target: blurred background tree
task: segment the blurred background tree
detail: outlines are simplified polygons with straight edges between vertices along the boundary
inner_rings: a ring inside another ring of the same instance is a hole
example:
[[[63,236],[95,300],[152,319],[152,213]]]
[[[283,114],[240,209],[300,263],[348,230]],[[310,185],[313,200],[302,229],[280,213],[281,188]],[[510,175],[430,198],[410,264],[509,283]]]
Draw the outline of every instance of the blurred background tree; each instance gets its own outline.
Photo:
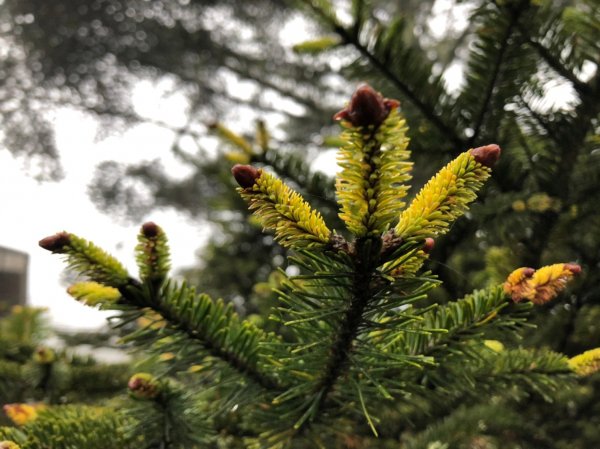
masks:
[[[121,392],[131,372],[129,363],[100,363],[89,355],[83,355],[81,351],[82,345],[87,344],[91,347],[108,347],[117,340],[113,337],[102,338],[95,334],[89,334],[84,338],[68,335],[63,338],[50,329],[44,309],[32,307],[14,306],[8,315],[0,318],[0,404],[32,402],[43,402],[47,404],[61,404],[73,402],[89,403],[99,400],[105,400]],[[5,426],[8,422],[4,414],[0,418],[0,423]],[[74,351],[75,346],[79,346],[79,351]]]
[[[600,315],[600,217],[596,206],[600,189],[600,142],[598,137],[600,98],[600,8],[594,0],[418,1],[403,2],[310,0],[294,2],[262,1],[134,1],[53,2],[4,0],[0,13],[1,28],[2,138],[5,146],[28,160],[33,174],[44,179],[60,177],[58,152],[53,143],[48,111],[56,107],[72,107],[97,116],[108,131],[148,122],[173,129],[173,152],[192,170],[182,178],[166,172],[157,161],[125,167],[110,161],[101,165],[89,191],[100,208],[113,215],[138,221],[155,207],[175,207],[213,224],[214,236],[205,248],[198,266],[185,274],[207,292],[233,301],[247,314],[263,310],[264,295],[253,286],[266,280],[275,267],[288,266],[276,246],[251,222],[232,190],[228,172],[233,160],[268,165],[294,185],[322,209],[332,202],[332,187],[326,176],[315,174],[312,161],[333,144],[330,115],[358,82],[367,80],[388,97],[400,99],[409,123],[417,186],[453,156],[470,147],[496,142],[505,152],[481,200],[435,248],[430,265],[445,283],[434,294],[439,302],[504,278],[512,267],[572,260],[582,264],[584,273],[568,301],[550,304],[540,313],[539,328],[528,337],[535,343],[572,355],[598,345],[600,333],[596,318]],[[168,94],[178,93],[185,98],[187,122],[176,126],[161,119],[139,115],[131,101],[131,89],[144,80]],[[570,424],[590,414],[589,404],[600,394],[593,382],[582,387],[586,399],[565,410]],[[554,442],[566,426],[541,426],[549,417],[539,407],[529,415],[539,417],[541,429]],[[580,431],[573,447],[593,447],[590,432]],[[474,238],[480,251],[466,250]],[[591,426],[600,419],[592,413]]]

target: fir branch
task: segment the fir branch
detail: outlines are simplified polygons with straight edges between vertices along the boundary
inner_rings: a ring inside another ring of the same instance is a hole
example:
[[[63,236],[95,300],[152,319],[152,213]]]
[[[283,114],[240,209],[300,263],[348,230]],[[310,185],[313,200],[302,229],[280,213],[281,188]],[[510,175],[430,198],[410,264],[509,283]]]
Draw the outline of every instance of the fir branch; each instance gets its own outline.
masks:
[[[504,381],[511,384],[519,383],[543,396],[546,400],[550,401],[550,393],[559,387],[561,378],[565,378],[574,375],[565,355],[549,351],[541,350],[513,349],[497,352],[489,350],[488,352],[495,354],[482,360],[482,366],[475,368],[474,375],[481,386],[489,385],[492,389],[496,388],[494,384]]]
[[[457,301],[437,307],[421,316],[422,320],[416,322],[411,328],[422,331],[407,334],[399,342],[403,352],[411,354],[435,354],[441,350],[448,351],[466,339],[472,339],[474,335],[490,328],[516,328],[523,325],[525,320],[525,315],[531,308],[530,304],[511,305],[501,285],[484,290],[477,291]]]
[[[449,163],[430,179],[400,216],[399,221],[394,230],[395,234],[406,241],[416,241],[434,237],[447,231],[449,225],[466,211],[469,203],[476,199],[476,193],[491,174],[490,168],[500,155],[500,148],[496,145],[483,146],[463,153]]]
[[[346,224],[349,230],[357,237],[378,236],[388,228],[391,221],[395,219],[404,205],[403,199],[406,195],[408,190],[406,183],[411,177],[410,172],[413,164],[407,160],[410,154],[407,148],[408,140],[406,136],[405,122],[399,114],[395,102],[378,97],[370,87],[362,86],[355,93],[349,106],[335,116],[349,119],[342,123],[349,128],[343,132],[341,139],[346,143],[340,150],[338,158],[339,164],[342,169],[338,175],[336,183],[336,191],[341,208],[340,217]],[[362,109],[372,109],[367,106],[370,100],[374,102],[373,109],[386,118],[383,122],[364,126],[353,125],[351,119],[357,121]],[[394,108],[390,110],[386,106],[386,102]]]
[[[561,61],[559,56],[554,56],[551,51],[539,42],[533,39],[526,28],[521,23],[517,22],[516,26],[518,30],[524,37],[526,43],[536,50],[541,57],[545,60],[547,64],[561,76],[570,81],[574,88],[581,97],[592,94],[592,89],[586,83],[579,80],[575,74],[567,68],[565,64]]]
[[[424,373],[422,381],[428,385],[432,395],[441,401],[451,402],[456,399],[464,402],[465,398],[475,398],[483,393],[490,394],[504,392],[517,398],[524,393],[537,393],[547,401],[551,401],[552,395],[567,382],[572,381],[575,376],[564,355],[547,350],[505,349],[501,345],[497,350],[480,343],[476,343],[462,349],[461,353],[446,356],[444,364]],[[464,358],[463,353],[472,353],[468,359]],[[452,389],[447,388],[451,383]]]
[[[132,279],[128,287],[120,290],[125,302],[138,307],[146,307],[158,314],[177,332],[181,332],[192,341],[196,342],[210,355],[224,362],[236,371],[267,390],[279,389],[280,386],[276,380],[259,370],[257,362],[258,339],[266,337],[262,331],[245,321],[241,321],[233,311],[231,303],[226,306],[222,300],[216,302],[206,295],[197,295],[194,289],[185,285],[177,286],[167,282],[163,287],[160,295],[149,296],[143,293],[141,285]],[[161,327],[155,330],[150,325],[140,331],[135,332],[127,337],[133,341],[149,332],[159,338],[165,337],[160,332]]]
[[[517,24],[521,13],[523,12],[528,1],[521,1],[515,10],[511,10],[511,17],[500,42],[500,47],[497,52],[496,57],[492,67],[488,85],[486,89],[480,109],[474,122],[473,130],[473,134],[468,141],[467,146],[472,147],[477,141],[487,113],[491,105],[493,93],[500,75],[502,65],[504,61],[505,54],[510,45],[510,41],[513,31]]]
[[[428,121],[432,123],[453,145],[460,148],[468,145],[449,124],[443,121],[441,117],[435,112],[434,106],[425,103],[413,89],[393,72],[391,69],[365,46],[361,43],[358,36],[333,20],[325,11],[316,5],[310,0],[303,0],[321,19],[325,20],[334,31],[341,37],[344,43],[351,45],[363,56],[370,62],[372,66],[378,70],[401,92],[415,105]]]
[[[234,312],[231,303],[227,307],[222,300],[214,301],[207,295],[197,295],[194,289],[162,282],[168,267],[168,250],[165,236],[160,228],[153,223],[147,223],[142,229],[138,251],[138,260],[142,275],[147,277],[142,283],[130,277],[124,267],[115,259],[93,244],[73,234],[62,232],[41,240],[39,245],[50,251],[64,255],[71,266],[96,281],[97,283],[76,284],[71,292],[79,299],[87,301],[91,298],[104,309],[115,310],[124,310],[131,312],[118,318],[123,325],[144,315],[144,308],[151,309],[167,321],[172,332],[181,332],[188,338],[198,343],[210,354],[225,362],[237,371],[267,389],[275,388],[277,383],[258,370],[258,342],[266,337],[263,332],[248,322],[242,322]],[[129,335],[130,340],[139,342],[158,341],[164,337],[160,331],[165,323],[158,326],[154,323]],[[106,285],[114,288],[107,289]]]
[[[128,275],[127,271],[122,264],[113,257],[94,244],[73,234],[65,232],[61,232],[40,240],[39,245],[43,248],[54,253],[63,254],[70,268],[82,274],[87,276],[94,281],[116,288],[126,285],[128,281]]]
[[[274,230],[275,238],[282,246],[296,248],[310,248],[323,247],[329,243],[331,233],[319,212],[313,209],[301,196],[286,185],[279,179],[266,172],[247,165],[237,165],[231,170],[240,187],[237,192],[249,203],[249,208],[259,220],[265,229]]]
[[[314,389],[318,401],[310,414],[314,418],[321,411],[340,376],[348,369],[348,364],[353,343],[357,336],[364,318],[365,309],[373,297],[371,283],[379,258],[381,243],[380,239],[370,239],[359,239],[356,243],[358,257],[355,261],[354,273],[351,286],[352,297],[350,304],[339,325],[329,351],[328,359],[324,366],[320,380]],[[299,428],[300,430],[309,422],[305,420]]]

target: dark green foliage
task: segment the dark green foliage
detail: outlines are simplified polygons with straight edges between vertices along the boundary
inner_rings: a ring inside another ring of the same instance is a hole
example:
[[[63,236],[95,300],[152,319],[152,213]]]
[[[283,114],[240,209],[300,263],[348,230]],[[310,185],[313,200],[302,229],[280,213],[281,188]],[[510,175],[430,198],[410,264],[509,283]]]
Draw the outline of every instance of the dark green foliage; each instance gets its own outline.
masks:
[[[294,252],[288,258],[300,274],[290,275],[281,272],[274,318],[286,332],[272,335],[234,313],[233,306],[170,280],[157,267],[167,267],[169,254],[162,230],[152,222],[142,225],[137,250],[140,280],[132,278],[117,261],[92,244],[70,233],[60,233],[39,241],[43,248],[64,255],[68,265],[76,267],[93,282],[75,284],[68,290],[78,299],[119,313],[110,320],[115,328],[137,323],[137,328],[122,339],[145,350],[155,357],[146,363],[160,376],[139,372],[128,381],[130,393],[140,406],[117,411],[124,423],[115,428],[115,438],[137,436],[142,447],[193,447],[218,441],[218,431],[249,448],[342,447],[351,439],[391,438],[400,439],[403,431],[390,432],[391,428],[415,431],[426,429],[432,417],[443,418],[462,406],[479,404],[483,395],[501,394],[516,402],[535,395],[550,401],[559,389],[572,384],[578,366],[561,354],[518,347],[506,349],[500,341],[484,341],[493,335],[509,344],[520,334],[531,306],[511,303],[509,293],[523,288],[523,277],[511,276],[505,285],[484,290],[445,305],[428,304],[428,292],[439,284],[429,271],[418,273],[434,242],[472,202],[498,156],[499,148],[490,146],[462,153],[438,172],[409,205],[394,204],[401,225],[389,229],[396,218],[387,212],[367,234],[361,226],[349,227],[349,240],[330,230],[317,212],[297,193],[269,173],[247,165],[237,165],[232,172],[241,187],[237,189],[266,230],[292,237],[281,241]],[[387,162],[375,173],[351,163],[338,176],[337,189],[345,182],[358,188],[349,190],[354,196],[370,199],[364,209],[347,209],[340,217],[347,223],[373,223],[381,203],[388,204],[388,195],[375,195],[364,187],[377,175],[379,191],[406,190],[395,185],[408,179],[386,178],[383,171],[406,159],[405,152],[392,149],[395,137],[391,131],[404,121],[392,105],[385,113],[384,122],[342,122],[352,135],[376,136],[383,141],[375,145],[367,138],[348,142],[347,153],[355,146],[361,162],[380,157]],[[531,277],[530,289],[543,289],[544,303],[555,297],[581,268],[574,264],[559,264],[539,270],[516,270]],[[22,428],[25,434],[40,421],[49,419],[42,415]],[[80,286],[95,294],[93,302],[79,292]]]
[[[385,87],[385,96],[400,98],[411,127],[412,146],[418,166],[419,158],[443,159],[465,147],[497,142],[504,150],[493,180],[469,218],[456,224],[454,233],[435,247],[431,266],[444,282],[444,287],[450,296],[461,295],[476,286],[485,287],[485,275],[505,265],[507,260],[516,265],[537,266],[557,260],[576,260],[591,268],[598,263],[596,226],[598,214],[594,214],[600,169],[597,135],[600,91],[597,66],[600,55],[597,45],[589,45],[600,33],[598,4],[589,1],[547,2],[512,1],[508,2],[478,2],[471,12],[469,24],[462,34],[449,37],[447,45],[454,45],[454,63],[464,61],[464,82],[458,91],[451,92],[444,88],[439,75],[439,63],[432,53],[444,59],[442,51],[421,27],[417,36],[415,29],[407,29],[401,16],[389,16],[383,21],[378,13],[386,7],[370,1],[370,13],[355,16],[352,26],[341,25],[322,6],[325,2],[308,2],[322,23],[358,51],[356,60],[346,71],[353,76],[368,77],[376,84]],[[549,321],[548,334],[553,334],[552,347],[574,353],[595,344],[593,338],[581,347],[571,341],[576,322],[584,320],[583,306],[593,307],[598,304],[597,270],[590,269],[582,280],[570,309],[566,312],[561,305],[551,306],[553,315],[564,319]],[[573,98],[549,108],[545,92],[553,84],[562,84]],[[506,247],[505,256],[485,259],[468,251],[473,238],[484,251]]]
[[[126,425],[117,430],[124,433],[129,440],[138,440],[137,444],[146,447],[166,447],[174,449],[185,449],[201,447],[205,447],[214,437],[213,431],[208,422],[204,402],[200,396],[203,392],[186,392],[181,385],[165,381],[161,383],[159,396],[154,399],[131,399],[124,404],[124,409],[119,412],[126,420]]]
[[[501,287],[494,287],[484,291],[477,291],[470,295],[455,302],[436,307],[422,315],[422,319],[412,325],[415,331],[421,329],[430,333],[421,333],[407,334],[406,338],[400,342],[408,353],[429,353],[433,355],[438,350],[468,351],[468,346],[463,344],[463,340],[471,339],[475,335],[480,334],[483,326],[488,333],[497,330],[516,328],[525,324],[525,315],[532,309],[531,304],[525,303],[508,305]],[[490,326],[486,325],[490,321]]]
[[[113,46],[107,52],[73,31],[82,24],[69,16],[66,36],[42,66],[51,79],[65,78],[75,98],[84,96],[81,80],[100,80],[102,103],[83,105],[90,111],[135,122],[121,94],[133,77],[173,74],[178,87],[189,95],[193,119],[208,121],[242,103],[206,80],[219,66],[292,98],[305,109],[300,121],[290,116],[289,142],[304,143],[316,134],[331,135],[325,125],[335,91],[320,98],[318,84],[332,68],[322,61],[343,57],[338,75],[353,81],[368,79],[389,98],[399,98],[410,127],[411,146],[416,163],[414,176],[417,186],[453,156],[467,148],[497,142],[504,153],[481,199],[444,239],[438,239],[426,268],[445,282],[410,313],[400,313],[392,321],[405,335],[394,342],[403,356],[374,357],[360,336],[380,331],[384,346],[393,333],[377,315],[386,307],[374,308],[370,326],[356,332],[361,350],[339,388],[332,387],[333,408],[321,407],[322,390],[330,387],[339,351],[314,350],[308,337],[319,336],[333,348],[346,344],[345,336],[325,338],[325,329],[334,330],[343,322],[345,309],[330,298],[350,289],[346,276],[328,277],[322,273],[349,268],[341,256],[299,254],[291,260],[290,274],[299,266],[303,272],[280,285],[283,309],[273,327],[282,330],[283,340],[264,345],[276,349],[278,359],[290,361],[287,384],[322,368],[328,374],[301,385],[281,399],[288,409],[261,407],[256,416],[242,406],[260,401],[244,387],[234,400],[232,382],[245,369],[220,369],[234,360],[217,351],[204,360],[210,380],[222,381],[228,399],[221,402],[215,421],[231,447],[256,436],[259,423],[286,428],[286,420],[295,416],[301,427],[321,411],[323,416],[304,431],[323,447],[398,447],[399,440],[414,448],[530,448],[597,447],[597,381],[584,381],[550,407],[539,398],[554,396],[565,377],[565,360],[551,351],[525,352],[519,346],[532,344],[573,355],[598,344],[598,330],[594,320],[600,309],[597,195],[600,190],[600,165],[597,134],[600,99],[599,62],[600,9],[594,0],[474,2],[465,30],[452,30],[441,40],[427,26],[430,2],[339,1],[300,1],[309,20],[316,19],[322,32],[341,42],[323,55],[302,55],[292,65],[278,48],[238,58],[243,51],[226,27],[219,39],[204,30],[189,33],[186,20],[174,19],[172,30],[159,21],[175,11],[198,11],[200,1],[173,7],[135,25],[120,2],[110,2],[110,12],[100,8]],[[220,232],[210,243],[201,268],[193,274],[193,282],[212,296],[234,301],[241,311],[268,310],[273,294],[254,295],[266,301],[257,306],[250,301],[256,280],[265,280],[274,267],[287,267],[280,249],[249,222],[230,186],[228,162],[202,151],[188,154],[175,144],[175,152],[196,171],[186,179],[174,181],[154,162],[126,168],[108,162],[97,178],[105,183],[92,192],[106,209],[144,213],[155,204],[183,206],[195,215],[221,221]],[[184,287],[164,288],[161,294],[177,299],[167,308],[152,296],[157,290],[133,288],[134,302],[164,314],[177,324],[157,322],[131,337],[142,345],[154,341],[156,353],[176,352],[175,360],[159,366],[159,372],[187,369],[196,354],[212,354],[198,339],[208,337],[227,347],[232,334],[199,327],[187,314],[196,300],[218,322],[231,324],[235,335],[246,335],[228,308]],[[500,283],[514,266],[538,266],[559,260],[579,262],[584,270],[570,297],[533,311],[537,329],[521,328],[528,306],[502,304],[500,289],[493,288],[444,304],[473,290]],[[331,180],[310,171],[315,149],[255,141],[248,161],[274,170],[300,190],[329,217],[334,215]],[[39,130],[38,138],[47,143],[47,130],[30,108],[21,107],[18,113],[7,114],[5,122],[20,124],[4,139],[14,147],[25,126]],[[28,49],[45,48],[55,24],[36,20],[33,26],[43,32],[18,34],[18,41]],[[551,84],[563,84],[572,95],[571,101],[550,106],[545,92]],[[444,70],[455,65],[464,68],[464,82],[454,92],[445,86]],[[503,339],[517,330],[525,333],[525,342],[508,338],[500,353],[481,343],[482,339]],[[235,1],[224,5],[244,20],[265,14]],[[101,79],[106,74],[88,69],[99,61],[118,72],[116,88]],[[131,180],[151,186],[153,202],[142,204]],[[203,137],[204,129],[192,120],[177,136]],[[126,40],[140,29],[154,42],[152,52],[141,50],[147,39]],[[258,26],[261,38],[273,45],[272,26]],[[397,403],[388,403],[384,392],[406,391]],[[84,13],[83,29],[90,29],[94,8]],[[125,321],[142,314],[122,305]],[[26,10],[29,4],[10,2],[10,12]],[[268,115],[267,106],[253,98],[249,102]],[[369,423],[378,429],[381,440],[372,439]],[[9,376],[16,374],[11,360],[4,368]],[[306,361],[291,353],[290,341],[299,354],[306,353]],[[334,420],[338,434],[326,437]],[[268,17],[281,22],[280,8]],[[395,304],[404,307],[404,296],[398,294]],[[472,407],[483,395],[490,401]],[[436,364],[434,358],[444,356],[445,364]],[[78,75],[80,66],[93,75]],[[218,7],[206,1],[206,12]],[[34,64],[39,53],[29,51]],[[532,394],[524,399],[522,386]],[[211,47],[200,54],[199,45]],[[300,85],[290,82],[298,74]],[[432,283],[429,273],[422,281]]]
[[[235,369],[261,384],[271,384],[270,380],[261,376],[258,370],[257,348],[260,340],[266,340],[266,336],[260,330],[249,323],[240,321],[231,304],[225,305],[222,300],[214,301],[208,295],[196,293],[195,289],[185,285],[180,286],[166,282],[159,294],[154,295],[148,291],[131,286],[126,289],[122,303],[110,307],[122,311],[114,325],[122,325],[144,316],[148,323],[124,338],[125,341],[148,347],[155,343],[155,350],[162,352],[178,351],[182,363],[189,365],[198,360],[198,355],[202,358],[208,356],[227,362]],[[145,316],[142,309],[147,309],[152,312]]]
[[[42,345],[43,339],[51,334],[42,309],[17,307],[9,315],[0,319],[0,404],[17,403],[29,401],[44,401],[48,403],[81,402],[92,402],[110,397],[121,391],[131,371],[129,364],[101,364],[92,358],[74,355],[72,350],[54,350]]]
[[[124,437],[120,429],[125,423],[124,418],[111,410],[98,407],[72,406],[58,406],[39,412],[39,418],[29,424],[21,430],[12,428],[0,428],[0,438],[15,441],[24,449],[45,449],[50,447],[54,449],[70,449],[75,448],[98,449],[106,449],[107,437],[111,437],[111,445],[125,449],[138,447],[137,437]]]

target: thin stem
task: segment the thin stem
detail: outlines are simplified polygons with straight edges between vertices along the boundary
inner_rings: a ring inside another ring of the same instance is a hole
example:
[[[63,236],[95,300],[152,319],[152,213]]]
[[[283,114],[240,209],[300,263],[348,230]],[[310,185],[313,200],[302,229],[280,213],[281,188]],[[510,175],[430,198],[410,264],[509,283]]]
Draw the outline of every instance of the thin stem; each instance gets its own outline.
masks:
[[[373,276],[381,258],[382,238],[372,227],[368,227],[364,236],[357,239],[354,243],[355,251],[350,304],[342,319],[329,351],[329,357],[324,366],[323,373],[314,390],[316,404],[310,413],[314,419],[324,407],[337,381],[348,370],[348,364],[355,340],[364,321],[364,313],[365,309],[374,296],[372,285]],[[376,130],[373,130],[369,135],[365,135],[364,148],[366,149],[362,162],[370,168],[365,175],[368,185],[368,190],[374,190],[379,180],[378,176],[369,176],[378,169],[374,159],[381,149],[381,145],[376,138]],[[370,215],[376,211],[369,208],[363,218],[364,223],[370,223]],[[299,430],[308,425],[311,420],[304,420]]]
[[[344,318],[339,332],[330,351],[331,355],[326,366],[324,375],[317,389],[323,391],[321,405],[325,402],[336,381],[345,369],[353,341],[357,335],[358,330],[361,323],[364,310],[370,298],[369,284],[372,276],[372,270],[364,272],[358,264],[356,272],[356,276],[353,285],[353,296],[350,307],[347,311]]]

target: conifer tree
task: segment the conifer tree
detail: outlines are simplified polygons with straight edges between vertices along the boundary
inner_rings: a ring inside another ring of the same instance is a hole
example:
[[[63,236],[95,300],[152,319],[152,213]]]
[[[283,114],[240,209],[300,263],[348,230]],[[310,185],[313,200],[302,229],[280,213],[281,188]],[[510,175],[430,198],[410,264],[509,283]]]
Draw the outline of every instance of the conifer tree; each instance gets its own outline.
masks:
[[[18,306],[14,306],[9,315],[0,318],[0,406],[4,406],[8,415],[18,423],[30,414],[35,414],[39,404],[55,404],[67,402],[91,402],[108,398],[121,392],[123,384],[131,373],[128,364],[107,364],[99,363],[91,356],[78,355],[72,348],[52,348],[47,343],[47,339],[52,336],[60,342],[64,341],[50,329],[45,316],[45,310],[41,308]],[[78,345],[83,343],[78,339]],[[23,406],[19,404],[34,404]],[[5,419],[0,419],[5,424]]]
[[[415,184],[420,184],[462,150],[496,141],[505,151],[480,196],[467,215],[453,224],[453,232],[438,240],[424,266],[445,281],[429,295],[442,304],[476,289],[502,282],[515,266],[552,266],[560,260],[576,261],[584,268],[566,301],[553,301],[533,310],[535,330],[523,329],[527,344],[551,348],[573,357],[597,346],[600,336],[596,322],[600,312],[598,289],[598,216],[596,208],[600,169],[598,162],[599,48],[600,22],[597,2],[581,0],[560,1],[476,1],[468,12],[470,25],[458,34],[438,39],[428,26],[427,2],[420,2],[414,15],[401,10],[393,1],[300,1],[308,17],[318,19],[325,37],[297,45],[305,66],[339,55],[349,62],[341,71],[345,78],[367,80],[390,96],[400,99],[409,123]],[[513,444],[511,438],[520,438],[519,444],[535,447],[597,447],[598,381],[593,375],[587,383],[565,394],[553,408],[532,399],[514,408],[512,391],[479,408],[458,408],[413,441],[424,445],[436,438],[443,445],[478,444],[492,447]],[[246,216],[235,214],[223,229],[225,235],[214,241],[196,282],[201,289],[235,301],[249,298],[256,280],[265,280],[273,266],[282,266],[281,248],[262,238],[257,246],[258,230],[246,224]],[[341,229],[328,212],[335,209],[333,183],[310,172],[303,156],[306,151],[277,152],[278,141],[265,145],[264,135],[259,132],[254,146],[248,136],[230,135],[222,124],[215,124],[214,131],[238,149],[231,157],[243,155],[239,162],[256,164],[262,170],[277,173],[317,205],[331,227]],[[560,85],[572,94],[569,104],[547,106],[545,93],[549,84]],[[220,200],[205,204],[226,204],[225,208],[240,209],[227,188],[210,190],[221,183],[197,184]],[[465,63],[465,80],[458,91],[451,91],[444,83],[446,69]],[[201,172],[222,180],[230,165],[222,160],[203,160]],[[178,198],[196,198],[185,194],[192,183],[188,180],[159,192],[176,192]],[[137,179],[151,180],[156,171],[147,166],[126,172]],[[225,287],[238,276],[243,285],[229,296]],[[478,416],[488,416],[486,430],[477,429]],[[278,276],[271,276],[273,287],[282,288]],[[521,409],[529,417],[527,424],[520,417]],[[423,421],[415,418],[410,421],[424,428]],[[272,326],[285,332],[285,325]],[[255,312],[254,303],[245,310]]]
[[[228,447],[264,448],[427,447],[438,444],[437,434],[447,422],[501,394],[505,402],[540,396],[548,400],[574,384],[577,376],[590,376],[600,369],[598,349],[570,358],[550,350],[530,349],[517,344],[534,307],[552,302],[582,270],[576,263],[558,263],[538,268],[518,267],[503,282],[439,305],[427,294],[441,282],[424,265],[437,241],[443,241],[452,224],[466,212],[501,156],[500,146],[493,144],[467,149],[446,164],[408,201],[407,194],[412,169],[406,123],[395,100],[387,99],[365,84],[357,89],[347,106],[336,115],[343,128],[336,191],[342,228],[333,228],[302,196],[265,168],[236,164],[232,171],[239,193],[262,226],[288,253],[290,262],[299,268],[298,274],[285,275],[277,292],[279,304],[271,313],[287,332],[276,335],[238,316],[231,305],[169,278],[169,250],[165,231],[152,221],[141,226],[136,251],[139,274],[133,277],[121,263],[89,241],[64,231],[40,240],[40,247],[63,256],[69,267],[88,279],[70,286],[69,293],[80,302],[116,312],[111,325],[118,328],[137,321],[139,326],[123,339],[148,354],[162,356],[163,363],[152,365],[152,372],[138,372],[128,381],[129,398],[117,398],[100,406],[58,405],[31,413],[26,404],[13,410],[20,426],[0,430],[0,447],[22,449],[85,447],[159,448]],[[522,425],[520,445],[539,443]]]
[[[449,294],[461,294],[476,286],[483,286],[491,274],[498,281],[507,274],[507,267],[513,264],[536,266],[543,262],[552,262],[558,256],[592,267],[598,263],[596,226],[598,215],[592,212],[600,171],[597,148],[600,84],[598,37],[600,33],[600,11],[597,2],[581,0],[559,2],[518,0],[473,2],[468,24],[460,36],[443,38],[454,51],[445,55],[423,22],[418,30],[409,28],[406,19],[376,2],[342,2],[352,13],[351,19],[341,19],[340,5],[324,0],[301,2],[323,25],[328,34],[337,35],[339,44],[355,50],[356,58],[346,69],[353,75],[367,79],[402,101],[404,111],[412,125],[411,139],[417,167],[431,165],[420,160],[441,160],[456,155],[457,148],[481,145],[492,140],[501,145],[506,155],[496,169],[496,174],[483,196],[485,201],[473,209],[469,220],[461,221],[455,234],[436,247],[439,273]],[[567,312],[561,306],[554,309],[560,329],[555,328],[556,340],[548,343],[557,349],[573,351],[585,349],[583,341],[577,342],[572,334],[575,324],[598,305],[598,278],[591,272],[586,274],[576,299]],[[444,69],[463,63],[464,80],[456,92],[448,90]],[[487,257],[471,257],[463,245],[477,238]],[[561,97],[554,104],[545,94],[556,85],[562,86]]]
[[[473,1],[467,26],[439,48],[435,36],[427,33],[426,22],[418,28],[399,14],[384,13],[385,7],[375,2],[342,2],[353,18],[339,14],[340,3],[307,0],[302,2],[323,25],[327,35],[337,35],[341,46],[354,49],[356,56],[346,71],[371,82],[403,101],[403,109],[416,132],[410,134],[418,168],[419,154],[430,161],[450,156],[464,141],[470,146],[495,141],[506,151],[482,197],[483,201],[471,209],[469,219],[457,223],[452,234],[435,248],[432,267],[444,282],[439,297],[447,299],[505,277],[512,265],[538,266],[562,259],[579,261],[585,270],[567,304],[550,303],[534,321],[540,326],[526,338],[533,345],[553,348],[571,355],[593,348],[600,339],[594,322],[600,310],[597,270],[587,268],[599,264],[596,204],[600,169],[597,141],[600,91],[600,49],[597,44],[600,33],[600,9],[596,1]],[[584,383],[577,395],[566,395],[554,409],[532,400],[526,412],[534,424],[535,433],[544,437],[537,447],[596,447],[600,442],[596,432],[598,412],[588,405],[597,401],[600,393],[596,379]],[[463,65],[464,80],[454,92],[446,84],[445,70]],[[455,431],[463,434],[461,443],[446,433],[451,444],[468,446],[473,427],[464,424]],[[485,413],[510,415],[521,410],[496,409],[490,405]],[[511,444],[504,434],[485,444],[493,446]],[[485,255],[472,251],[473,238]],[[506,433],[516,424],[514,419],[505,422]],[[468,421],[465,410],[456,419]],[[444,55],[443,48],[452,50]]]

